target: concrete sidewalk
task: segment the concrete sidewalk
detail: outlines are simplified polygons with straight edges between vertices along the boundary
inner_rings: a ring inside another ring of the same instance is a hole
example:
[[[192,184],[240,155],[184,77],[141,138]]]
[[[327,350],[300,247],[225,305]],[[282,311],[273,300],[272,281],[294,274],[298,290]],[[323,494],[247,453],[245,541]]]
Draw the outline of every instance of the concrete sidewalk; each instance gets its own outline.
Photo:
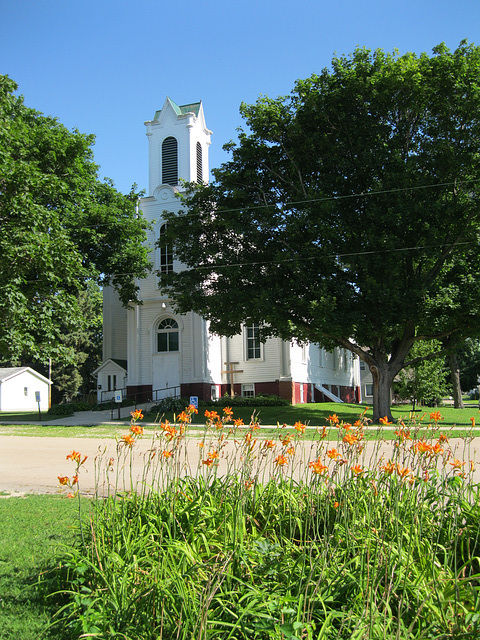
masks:
[[[103,424],[126,424],[122,419],[129,418],[131,413],[136,407],[120,407],[120,421],[118,418],[118,409],[97,411],[84,411],[76,412],[71,416],[63,416],[56,419],[32,421],[29,421],[28,424],[44,426],[93,426]],[[157,403],[145,403],[137,406],[137,409],[141,409],[144,413]],[[11,424],[19,424],[19,420],[9,421],[0,419],[0,424],[6,425]]]

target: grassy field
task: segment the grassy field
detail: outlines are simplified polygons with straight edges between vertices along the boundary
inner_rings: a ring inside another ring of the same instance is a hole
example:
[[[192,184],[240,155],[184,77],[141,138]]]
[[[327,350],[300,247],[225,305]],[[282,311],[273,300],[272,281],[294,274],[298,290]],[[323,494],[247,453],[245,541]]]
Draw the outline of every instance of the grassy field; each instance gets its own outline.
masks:
[[[258,418],[261,427],[268,425],[285,424],[291,426],[298,420],[310,426],[323,426],[328,424],[329,416],[336,414],[341,422],[354,422],[365,409],[363,405],[330,403],[313,403],[288,406],[250,408],[252,407],[239,407],[234,409],[234,417],[243,419],[246,424],[250,421],[252,414]],[[0,413],[0,435],[10,435],[44,437],[82,437],[109,438],[120,437],[126,427],[111,424],[86,426],[40,425],[29,424],[21,420],[23,415]],[[449,430],[455,429],[457,435],[470,434],[473,417],[480,426],[480,412],[476,404],[461,410],[446,406],[438,408],[443,418],[440,422],[442,429]],[[174,420],[174,414],[159,415],[153,411],[145,415],[143,423],[147,432],[156,428],[151,424],[163,419]],[[392,413],[395,420],[409,419],[412,409],[412,405],[392,406]],[[430,421],[430,414],[437,409],[425,408],[415,414],[418,421],[427,428]],[[203,429],[204,409],[200,409],[198,415],[194,416],[193,428]],[[18,424],[1,424],[2,421],[18,420]],[[372,416],[371,407],[366,413],[367,418]],[[386,430],[381,437],[390,437]],[[264,429],[265,435],[273,432]],[[127,425],[129,419],[122,421]]]
[[[426,440],[411,441],[402,433],[390,459],[368,468],[362,457],[362,438],[369,430],[385,438],[389,432],[365,424],[329,429],[336,434],[336,445],[318,435],[310,450],[312,462],[306,463],[301,442],[312,433],[299,424],[293,429],[279,429],[272,441],[260,437],[265,430],[244,428],[232,434],[229,421],[210,418],[199,442],[203,452],[197,466],[184,478],[180,473],[187,458],[187,435],[191,428],[184,417],[183,427],[162,424],[145,464],[145,488],[116,489],[115,480],[129,464],[141,428],[133,422],[129,443],[117,449],[116,457],[100,461],[96,478],[110,477],[109,496],[96,501],[43,496],[0,499],[0,640],[76,640],[89,637],[106,640],[449,640],[480,638],[480,511],[478,485],[473,484],[474,461],[459,461],[437,427],[425,428]],[[230,442],[234,449],[226,476],[217,477],[216,466]],[[78,453],[68,488],[74,489],[84,461]],[[91,515],[80,536],[78,506]],[[325,419],[346,406],[330,405]],[[358,405],[352,413],[345,420],[352,423],[358,416]],[[293,479],[297,468],[303,469],[300,480]]]
[[[78,528],[78,503],[58,496],[32,496],[7,498],[0,496],[0,640],[23,640],[54,639],[59,638],[58,633],[48,631],[52,617],[62,604],[62,598],[47,597],[47,591],[55,591],[65,586],[58,581],[60,573],[55,570],[58,565],[58,554],[64,547],[73,543],[75,539],[75,532]]]

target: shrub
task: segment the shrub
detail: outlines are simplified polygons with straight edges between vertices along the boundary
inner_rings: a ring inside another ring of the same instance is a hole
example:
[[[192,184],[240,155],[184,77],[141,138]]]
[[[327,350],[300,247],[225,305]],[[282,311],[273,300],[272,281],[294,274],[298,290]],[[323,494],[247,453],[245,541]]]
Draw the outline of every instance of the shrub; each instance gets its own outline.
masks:
[[[58,404],[54,404],[47,412],[52,415],[65,416],[71,416],[75,412],[92,410],[92,406],[87,402],[83,401],[67,403]]]
[[[72,416],[74,412],[73,407],[69,404],[56,404],[58,405],[52,405],[49,409],[47,414],[64,417],[62,416]]]
[[[156,413],[162,415],[168,412],[180,413],[189,403],[189,399],[176,397],[167,397],[163,399],[150,409],[150,412]]]
[[[236,407],[246,407],[287,406],[291,404],[288,401],[275,395],[258,395],[254,397],[234,396],[225,395],[217,400],[205,401],[200,401],[200,406],[212,407],[224,407],[229,406],[233,408]]]

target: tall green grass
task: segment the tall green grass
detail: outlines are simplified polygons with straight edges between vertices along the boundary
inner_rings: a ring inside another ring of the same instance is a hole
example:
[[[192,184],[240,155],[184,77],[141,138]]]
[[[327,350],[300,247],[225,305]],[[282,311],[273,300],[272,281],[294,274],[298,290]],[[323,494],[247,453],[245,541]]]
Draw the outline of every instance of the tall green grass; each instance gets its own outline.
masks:
[[[410,441],[409,425],[400,426],[393,456],[368,469],[362,444],[366,418],[351,426],[331,417],[331,429],[339,435],[335,447],[327,438],[304,444],[304,425],[298,423],[291,429],[280,427],[274,440],[259,440],[254,419],[247,432],[239,430],[226,411],[224,417],[209,413],[197,463],[187,454],[186,437],[190,412],[177,416],[181,428],[162,422],[146,455],[143,481],[125,491],[118,490],[129,477],[129,463],[142,430],[134,416],[131,433],[119,442],[117,459],[96,460],[98,494],[92,505],[91,521],[65,563],[68,573],[67,603],[58,613],[58,626],[72,638],[87,637],[130,640],[277,639],[435,639],[480,637],[480,506],[478,488],[471,480],[473,462],[456,459],[435,422],[430,440]]]

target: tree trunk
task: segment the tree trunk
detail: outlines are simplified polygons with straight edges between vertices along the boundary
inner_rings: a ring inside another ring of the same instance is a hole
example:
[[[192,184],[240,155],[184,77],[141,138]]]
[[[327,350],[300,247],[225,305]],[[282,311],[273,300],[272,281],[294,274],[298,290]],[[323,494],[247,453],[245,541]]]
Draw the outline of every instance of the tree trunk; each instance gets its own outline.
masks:
[[[448,355],[447,359],[450,370],[450,373],[453,390],[454,408],[464,408],[460,383],[460,372],[458,364],[457,356],[455,352],[452,352]]]
[[[378,423],[380,418],[387,418],[389,422],[393,422],[393,418],[391,412],[391,388],[393,380],[396,374],[390,370],[387,363],[383,365],[371,366],[370,369],[373,379],[373,423]]]

